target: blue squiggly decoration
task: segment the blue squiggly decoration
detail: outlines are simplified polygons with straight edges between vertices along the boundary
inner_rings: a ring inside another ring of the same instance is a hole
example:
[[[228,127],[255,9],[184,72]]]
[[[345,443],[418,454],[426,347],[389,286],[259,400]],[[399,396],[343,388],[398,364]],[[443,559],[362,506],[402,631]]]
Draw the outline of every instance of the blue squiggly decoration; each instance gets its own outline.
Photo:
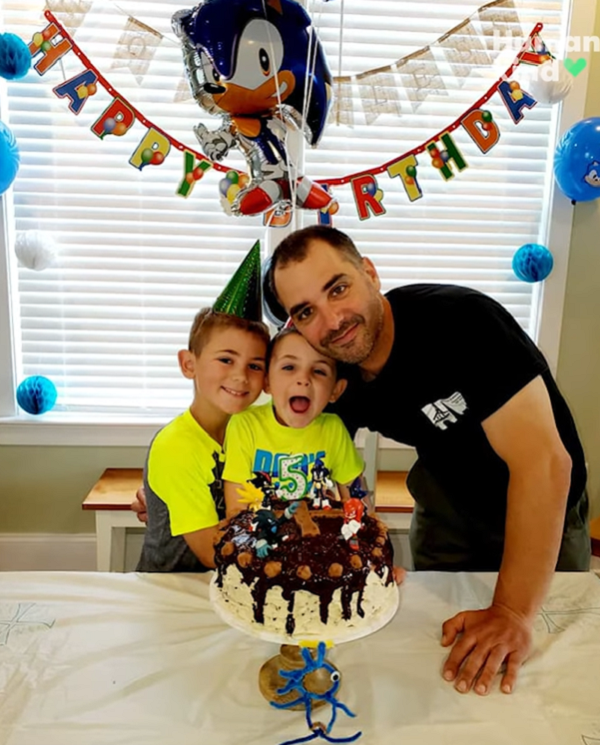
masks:
[[[310,735],[300,738],[286,741],[279,745],[294,745],[320,738],[329,742],[340,743],[346,743],[353,742],[361,736],[362,732],[346,738],[333,738],[329,736],[332,727],[336,720],[338,708],[351,717],[357,716],[335,697],[340,685],[340,674],[329,662],[325,661],[326,647],[325,642],[319,642],[315,659],[307,648],[300,650],[306,666],[297,670],[288,671],[284,670],[278,671],[281,677],[287,679],[287,683],[276,691],[280,696],[294,691],[298,694],[298,698],[285,703],[270,702],[273,707],[280,709],[287,709],[299,704],[304,705],[307,724],[312,731]],[[329,672],[332,684],[330,688],[323,693],[317,693],[307,690],[303,683],[306,675],[322,668]],[[316,701],[320,702],[324,701],[330,704],[332,708],[331,719],[325,728],[319,723],[313,723],[311,716],[312,703]]]

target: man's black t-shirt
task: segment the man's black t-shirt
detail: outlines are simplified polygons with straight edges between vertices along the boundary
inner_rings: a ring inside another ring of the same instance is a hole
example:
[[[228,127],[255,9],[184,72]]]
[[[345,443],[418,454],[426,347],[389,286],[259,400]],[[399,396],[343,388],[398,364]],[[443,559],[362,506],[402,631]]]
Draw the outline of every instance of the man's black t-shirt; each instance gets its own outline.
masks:
[[[332,409],[341,416],[352,434],[362,426],[397,441],[414,446],[421,462],[439,483],[457,511],[474,530],[503,532],[506,510],[508,468],[489,444],[481,423],[534,378],[541,375],[547,387],[560,436],[573,461],[569,505],[576,503],[584,490],[586,478],[584,455],[572,417],[541,353],[508,311],[490,297],[473,290],[456,286],[417,284],[398,288],[385,295],[391,304],[395,326],[395,342],[389,360],[374,381],[364,382],[357,367],[350,369],[348,389]]]

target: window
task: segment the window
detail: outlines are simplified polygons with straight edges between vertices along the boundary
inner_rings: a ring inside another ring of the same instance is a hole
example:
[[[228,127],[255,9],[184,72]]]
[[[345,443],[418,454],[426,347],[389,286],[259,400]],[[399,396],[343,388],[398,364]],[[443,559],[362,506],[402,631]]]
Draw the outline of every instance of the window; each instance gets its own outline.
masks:
[[[127,162],[148,128],[138,121],[125,136],[99,138],[90,129],[113,98],[101,85],[77,116],[52,89],[85,69],[77,55],[70,51],[42,77],[35,72],[8,85],[1,112],[19,140],[22,163],[10,197],[5,197],[5,242],[11,277],[0,298],[11,309],[12,326],[0,325],[0,343],[8,348],[0,393],[1,415],[15,415],[14,384],[31,374],[44,374],[55,382],[60,395],[53,414],[67,421],[91,416],[166,419],[189,404],[190,386],[178,373],[175,352],[184,345],[196,309],[211,303],[256,239],[276,244],[283,231],[264,228],[262,218],[226,216],[219,203],[218,184],[223,175],[209,170],[186,200],[175,194],[183,176],[183,155],[175,149],[159,167],[139,170]],[[384,289],[410,282],[450,282],[479,288],[502,302],[535,338],[542,299],[538,287],[518,281],[511,271],[512,254],[522,243],[547,241],[552,187],[550,170],[560,109],[542,105],[524,111],[523,121],[514,125],[498,93],[486,104],[502,132],[498,144],[484,156],[461,128],[452,134],[469,167],[446,182],[430,165],[428,154],[419,156],[421,199],[410,203],[398,178],[376,175],[386,213],[360,220],[350,184],[332,188],[340,207],[333,224],[349,233],[380,270]],[[432,45],[421,80],[403,74],[401,65],[386,71],[391,64],[431,44],[470,16],[478,29],[480,0],[399,3],[395,0],[310,0],[307,7],[325,50],[342,105],[336,125],[336,108],[317,149],[301,148],[302,169],[310,178],[331,180],[375,168],[422,144],[460,117],[503,73],[516,53],[509,50],[494,55],[495,65],[476,65],[454,58],[454,68]],[[148,3],[137,0],[115,4],[82,0],[65,4],[82,10],[73,39],[112,86],[150,121],[193,149],[198,149],[192,130],[197,121],[215,129],[221,120],[202,111],[187,94],[180,47],[170,28],[171,15],[182,7],[181,0]],[[531,0],[525,8],[516,3],[525,36],[541,20],[544,24],[542,38],[555,51],[566,33],[567,0]],[[39,272],[17,267],[12,251],[15,233],[34,229],[52,235],[59,247],[57,266]],[[2,0],[3,26],[27,41],[46,25],[40,0]],[[149,57],[139,54],[127,33],[132,21]],[[245,171],[245,160],[234,150],[224,162]],[[316,221],[315,212],[298,212],[298,226]],[[49,0],[50,8],[66,7],[62,0]],[[360,75],[384,67],[379,77]]]

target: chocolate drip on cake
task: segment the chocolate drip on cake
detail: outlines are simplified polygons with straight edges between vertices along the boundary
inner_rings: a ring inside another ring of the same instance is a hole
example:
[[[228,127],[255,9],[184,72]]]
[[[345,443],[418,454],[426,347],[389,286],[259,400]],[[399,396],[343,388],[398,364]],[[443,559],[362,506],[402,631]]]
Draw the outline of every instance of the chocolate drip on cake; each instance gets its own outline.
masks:
[[[278,542],[264,559],[258,557],[254,549],[256,541],[252,528],[253,512],[245,511],[230,520],[215,551],[218,587],[222,587],[223,578],[230,566],[235,564],[246,584],[252,587],[253,609],[255,622],[264,623],[265,601],[270,589],[280,586],[284,600],[288,603],[285,631],[291,635],[295,629],[294,608],[295,593],[302,589],[319,597],[320,617],[324,624],[328,622],[330,605],[335,591],[341,588],[342,617],[347,621],[353,616],[352,603],[355,596],[358,616],[364,617],[362,601],[367,579],[372,570],[382,577],[387,570],[386,585],[393,583],[392,568],[393,553],[386,526],[376,518],[364,515],[363,525],[358,534],[358,547],[354,551],[340,533],[344,520],[342,509],[334,509],[326,511],[311,510],[309,514],[320,530],[318,535],[308,534],[297,520],[286,521],[279,529]],[[277,518],[282,514],[280,510],[275,510]]]

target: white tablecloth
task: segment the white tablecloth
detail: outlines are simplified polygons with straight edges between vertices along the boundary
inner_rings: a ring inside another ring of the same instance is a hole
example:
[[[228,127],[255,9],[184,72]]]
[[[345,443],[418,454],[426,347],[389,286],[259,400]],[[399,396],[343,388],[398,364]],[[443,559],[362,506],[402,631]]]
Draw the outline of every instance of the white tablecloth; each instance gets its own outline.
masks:
[[[259,641],[225,626],[210,609],[206,576],[73,573],[0,573],[0,745],[273,745],[308,734],[303,712],[275,711],[260,695],[256,681],[261,664],[278,651],[277,645]],[[410,574],[402,590],[400,610],[391,624],[370,637],[336,647],[328,654],[344,675],[339,699],[358,715],[352,720],[340,711],[331,735],[340,738],[361,730],[363,745],[600,745],[600,580],[592,574],[558,574],[535,626],[535,652],[522,671],[515,692],[507,697],[496,688],[488,697],[458,694],[439,674],[447,652],[439,645],[441,623],[460,609],[486,607],[491,597],[495,575],[425,573]],[[329,719],[319,709],[314,718],[325,722]]]

